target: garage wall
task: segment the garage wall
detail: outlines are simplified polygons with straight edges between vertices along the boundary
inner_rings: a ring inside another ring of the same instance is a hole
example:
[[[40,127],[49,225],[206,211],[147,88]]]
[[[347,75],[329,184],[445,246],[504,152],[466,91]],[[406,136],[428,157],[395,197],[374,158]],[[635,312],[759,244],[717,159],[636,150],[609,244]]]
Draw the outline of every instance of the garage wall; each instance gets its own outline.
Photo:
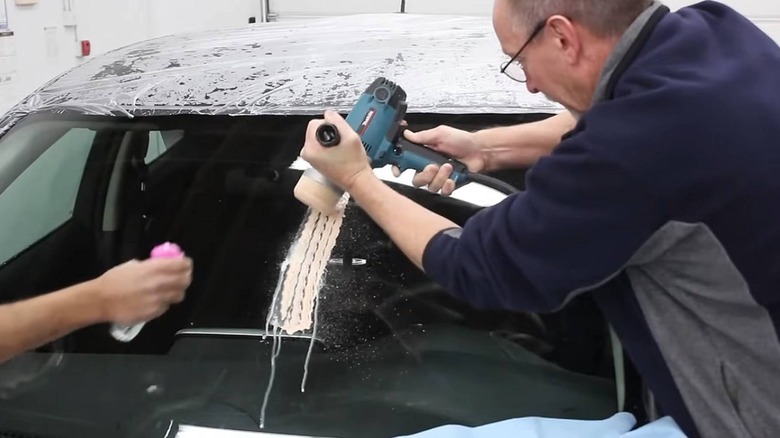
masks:
[[[401,2],[398,0],[369,0],[371,1],[359,0],[269,0],[269,11],[273,14],[272,19],[275,21],[285,21],[337,15],[367,13],[389,13],[400,12],[400,6]]]
[[[475,15],[491,15],[493,0],[451,0],[444,2],[437,0],[374,0],[369,2],[356,0],[270,0],[270,10],[275,20],[281,21],[335,15],[369,12],[400,12],[402,8],[406,13],[437,14],[445,13]],[[777,41],[780,42],[780,1],[772,0],[720,0],[724,3],[743,13]],[[674,10],[687,5],[698,3],[698,1],[684,0],[665,0],[664,3]]]
[[[728,5],[752,20],[756,25],[773,38],[776,42],[780,43],[780,1],[774,0],[720,0],[720,2]],[[687,5],[698,3],[698,1],[682,0],[667,0],[663,2],[674,10]]]
[[[91,42],[92,53],[91,57],[136,42],[162,35],[192,31],[247,26],[249,17],[260,15],[260,0],[39,0],[37,4],[26,6],[17,6],[14,0],[6,0],[9,28],[15,34],[11,37],[0,37],[0,76],[11,77],[10,81],[0,82],[0,114],[54,76],[88,59],[79,57],[80,47],[78,41],[87,40]],[[4,3],[0,0],[0,9]]]
[[[33,85],[42,83],[56,72],[64,70],[75,63],[75,57],[66,53],[61,46],[63,41],[72,42],[75,51],[75,40],[72,33],[63,27],[62,3],[49,1],[27,8],[18,8],[13,5],[13,0],[6,0],[8,11],[8,22],[10,30],[14,32],[13,36],[0,37],[0,74],[7,79],[0,83],[0,112],[4,112],[10,104],[31,90]]]
[[[39,0],[37,4],[17,7],[14,0],[0,0],[0,7],[6,2],[10,28],[15,34],[11,37],[0,37],[0,84],[0,113],[5,112],[13,104],[52,77],[84,61],[78,55],[80,40],[91,40],[92,56],[138,41],[162,35],[181,32],[247,26],[250,17],[260,17],[262,0]],[[370,0],[268,0],[272,21],[297,20],[323,16],[363,13],[397,13],[442,14],[491,15],[493,0]],[[780,0],[722,0],[747,16],[780,43]],[[665,0],[666,4],[675,9],[696,2],[688,0]]]

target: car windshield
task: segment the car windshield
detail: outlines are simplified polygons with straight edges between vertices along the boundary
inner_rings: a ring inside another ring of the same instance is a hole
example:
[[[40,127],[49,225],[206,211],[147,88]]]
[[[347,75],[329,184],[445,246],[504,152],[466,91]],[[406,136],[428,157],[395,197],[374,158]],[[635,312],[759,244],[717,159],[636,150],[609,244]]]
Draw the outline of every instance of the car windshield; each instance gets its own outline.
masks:
[[[214,116],[176,115],[132,118],[82,115],[60,111],[35,113],[22,119],[0,139],[0,289],[4,303],[46,293],[95,277],[125,260],[146,258],[154,245],[168,241],[177,243],[194,261],[194,278],[185,301],[149,323],[133,341],[124,344],[111,338],[107,324],[87,327],[0,366],[0,436],[51,437],[163,437],[189,426],[329,437],[388,437],[409,434],[446,424],[478,425],[516,417],[535,416],[575,419],[604,419],[618,410],[608,332],[591,302],[579,299],[560,312],[548,315],[477,309],[452,297],[412,264],[356,204],[349,204],[320,289],[316,329],[281,338],[276,351],[266,323],[283,263],[309,210],[292,196],[302,172],[297,159],[310,116]],[[461,225],[484,207],[475,202],[439,195],[388,180],[394,189]],[[418,130],[444,123],[467,130],[531,120],[526,116],[409,114],[409,127]],[[522,186],[522,173],[505,174],[514,185]]]

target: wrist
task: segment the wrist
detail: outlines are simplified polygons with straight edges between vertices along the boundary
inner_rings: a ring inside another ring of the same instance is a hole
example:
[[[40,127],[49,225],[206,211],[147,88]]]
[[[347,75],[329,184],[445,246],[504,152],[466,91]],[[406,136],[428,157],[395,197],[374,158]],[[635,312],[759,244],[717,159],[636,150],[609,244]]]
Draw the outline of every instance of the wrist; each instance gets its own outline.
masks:
[[[103,292],[102,279],[99,277],[94,279],[81,283],[74,287],[71,292],[74,297],[72,301],[78,309],[77,312],[81,317],[83,323],[87,325],[106,322],[110,322],[108,307],[109,307]]]
[[[481,169],[477,169],[477,172],[484,172],[494,170],[495,163],[489,146],[490,129],[480,130],[472,133],[472,140],[479,155],[482,164]]]
[[[366,165],[366,166],[354,174],[347,182],[344,187],[345,191],[351,194],[353,193],[353,191],[363,186],[371,179],[377,179],[376,174],[375,176],[373,170],[370,166]]]

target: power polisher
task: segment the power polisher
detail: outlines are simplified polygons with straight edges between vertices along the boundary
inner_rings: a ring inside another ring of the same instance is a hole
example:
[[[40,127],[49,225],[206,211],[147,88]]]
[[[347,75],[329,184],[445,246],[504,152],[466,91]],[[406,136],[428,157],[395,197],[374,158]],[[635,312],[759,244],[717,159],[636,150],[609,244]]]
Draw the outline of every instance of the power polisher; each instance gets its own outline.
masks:
[[[448,163],[452,165],[453,171],[451,177],[457,189],[474,179],[463,163],[424,146],[405,139],[402,134],[404,129],[402,125],[407,110],[406,93],[400,86],[385,78],[380,77],[375,80],[363,93],[346,118],[346,122],[360,137],[369,159],[372,168],[380,168],[389,164],[397,166],[402,172],[409,169],[421,171],[430,164],[442,165]],[[314,169],[310,168],[304,172],[294,190],[295,197],[308,206],[326,215],[336,214],[336,207],[343,194],[343,190],[329,181]],[[318,142],[325,147],[334,147],[340,143],[340,134],[334,125],[325,123],[318,128],[316,135]]]

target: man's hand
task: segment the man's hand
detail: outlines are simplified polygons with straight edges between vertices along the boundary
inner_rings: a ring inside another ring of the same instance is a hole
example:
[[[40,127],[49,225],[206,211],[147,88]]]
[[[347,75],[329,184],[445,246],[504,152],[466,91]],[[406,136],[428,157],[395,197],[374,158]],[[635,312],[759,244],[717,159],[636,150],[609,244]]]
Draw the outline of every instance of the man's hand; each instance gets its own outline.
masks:
[[[359,136],[337,112],[326,111],[323,119],[313,120],[309,123],[304,146],[300,156],[325,177],[334,184],[349,192],[357,178],[362,172],[372,172],[368,159]],[[323,147],[316,138],[316,130],[325,122],[331,123],[338,129],[341,139],[340,144],[332,147]]]
[[[535,122],[509,126],[483,129],[474,133],[443,126],[416,133],[405,131],[406,138],[413,142],[423,144],[465,163],[470,172],[482,172],[510,168],[530,168],[542,157],[550,154],[565,133],[573,129],[578,121],[568,110],[557,115]],[[453,168],[446,164],[442,166],[429,166],[414,176],[413,184],[418,187],[428,185],[428,189],[433,192],[441,191],[443,195],[450,195],[455,185],[449,178]],[[393,174],[400,176],[397,168]]]
[[[479,172],[485,170],[487,164],[482,146],[473,133],[442,125],[432,129],[418,132],[405,131],[404,134],[407,139],[413,142],[425,145],[432,149],[452,157],[464,163],[470,172]],[[414,176],[412,182],[415,187],[427,186],[428,190],[434,193],[441,191],[442,195],[449,196],[455,188],[454,182],[449,178],[453,170],[450,164],[440,166],[431,164]],[[400,176],[400,170],[394,167],[393,172],[396,177]]]
[[[129,325],[154,319],[165,313],[171,305],[181,302],[192,280],[192,260],[186,257],[170,259],[150,259],[142,261],[133,260],[113,268],[96,279],[99,304],[103,310],[103,317],[106,321]]]

